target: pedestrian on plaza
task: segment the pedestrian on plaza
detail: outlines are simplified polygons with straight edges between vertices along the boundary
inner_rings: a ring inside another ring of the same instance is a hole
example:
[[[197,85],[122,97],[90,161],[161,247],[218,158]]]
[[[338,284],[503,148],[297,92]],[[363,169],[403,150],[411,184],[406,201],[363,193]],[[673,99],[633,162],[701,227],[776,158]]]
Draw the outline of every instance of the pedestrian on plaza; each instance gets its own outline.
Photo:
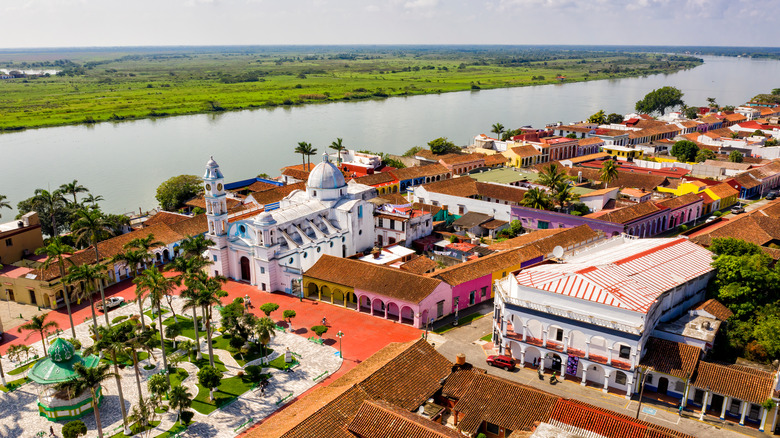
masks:
[[[55,432],[54,431],[53,426],[50,426],[50,434],[53,438],[55,436]]]
[[[681,417],[683,412],[683,408],[684,410],[682,403],[680,403],[678,411],[679,416]]]

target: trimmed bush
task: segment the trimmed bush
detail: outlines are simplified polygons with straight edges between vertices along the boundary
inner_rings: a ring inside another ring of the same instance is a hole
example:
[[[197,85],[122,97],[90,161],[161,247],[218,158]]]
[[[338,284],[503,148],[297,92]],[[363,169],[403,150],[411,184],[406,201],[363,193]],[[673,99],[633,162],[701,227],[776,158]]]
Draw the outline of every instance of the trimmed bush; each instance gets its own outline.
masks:
[[[194,414],[192,411],[183,411],[181,415],[181,420],[183,424],[189,424],[193,418]]]
[[[125,319],[129,319],[127,315],[121,315],[112,319],[112,323],[115,324],[119,323],[125,320]]]

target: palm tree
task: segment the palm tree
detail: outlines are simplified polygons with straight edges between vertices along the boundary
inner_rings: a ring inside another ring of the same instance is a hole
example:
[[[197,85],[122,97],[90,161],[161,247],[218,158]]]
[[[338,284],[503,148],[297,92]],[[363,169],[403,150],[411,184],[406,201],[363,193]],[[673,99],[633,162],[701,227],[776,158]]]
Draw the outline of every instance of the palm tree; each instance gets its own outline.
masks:
[[[180,385],[172,388],[170,392],[168,397],[169,401],[169,406],[174,409],[178,409],[178,415],[177,420],[178,422],[182,415],[182,410],[191,406],[192,402],[192,395],[186,387]]]
[[[589,117],[588,122],[591,123],[599,124],[599,125],[607,123],[607,117],[603,109],[601,110]]]
[[[117,353],[125,352],[128,329],[132,330],[130,323],[118,326],[112,327],[97,327],[96,338],[96,342],[84,351],[84,355],[97,354],[104,352],[109,354],[114,366],[114,376],[116,380],[125,435],[131,436],[127,415],[119,372],[117,357]]]
[[[605,190],[610,183],[619,176],[619,167],[617,163],[613,160],[608,160],[603,163],[599,173],[599,177],[605,182]]]
[[[133,364],[135,372],[138,392],[139,396],[139,400],[143,401],[141,386],[141,376],[139,366],[139,362],[138,351],[146,351],[149,356],[153,357],[152,348],[148,345],[152,335],[151,331],[143,330],[139,331],[135,330],[132,332],[133,336],[126,340],[124,344],[126,351],[131,353],[133,360]]]
[[[98,431],[98,437],[103,438],[102,426],[97,401],[97,390],[103,382],[115,376],[115,373],[109,371],[109,364],[105,363],[99,363],[96,367],[88,368],[80,363],[76,363],[73,368],[75,375],[72,379],[59,383],[54,386],[55,390],[60,391],[65,391],[73,395],[71,397],[77,397],[87,390],[91,392],[92,399],[91,402],[95,418]]]
[[[86,193],[90,191],[84,186],[79,184],[77,180],[74,179],[71,183],[62,184],[59,189],[63,194],[68,194],[73,196],[73,204],[77,206],[77,193]]]
[[[19,327],[17,331],[20,333],[24,330],[28,330],[30,331],[25,338],[25,341],[36,332],[40,334],[43,348],[43,353],[44,357],[47,356],[46,347],[46,337],[51,330],[60,327],[55,321],[46,321],[47,314],[43,314],[38,316],[33,316],[29,322]]]
[[[124,249],[138,249],[143,251],[149,255],[151,249],[164,245],[164,243],[155,239],[153,234],[150,234],[143,238],[134,238],[124,245]]]
[[[202,358],[200,347],[197,313],[197,307],[196,298],[198,294],[197,285],[198,273],[210,262],[201,256],[191,257],[179,257],[175,259],[168,265],[167,269],[180,272],[174,279],[178,285],[185,284],[185,289],[181,291],[180,296],[186,300],[183,310],[192,309],[193,315],[193,322],[195,333],[195,339],[198,346],[198,359]]]
[[[42,205],[44,207],[44,211],[48,213],[50,217],[53,236],[58,236],[59,234],[56,222],[56,216],[64,207],[66,202],[60,191],[58,190],[51,192],[41,189],[36,189],[33,198],[34,203]]]
[[[254,328],[260,342],[263,347],[263,356],[261,360],[261,364],[265,364],[266,351],[266,347],[270,342],[271,338],[275,336],[276,325],[271,319],[270,317],[263,317],[258,319],[256,323]]]
[[[97,207],[99,202],[104,200],[104,198],[100,195],[94,195],[90,193],[82,200],[82,205],[89,204],[93,207]]]
[[[94,303],[94,293],[97,283],[101,283],[106,276],[106,267],[102,264],[89,265],[89,264],[71,266],[68,269],[68,273],[65,278],[68,283],[72,283],[83,282],[84,287],[80,292],[78,302],[86,296],[90,298],[90,303],[94,328],[96,333],[98,328]]]
[[[538,178],[538,182],[543,185],[553,190],[559,185],[559,183],[567,181],[568,177],[561,167],[555,164],[551,164],[544,167]]]
[[[573,192],[573,187],[567,182],[562,182],[557,185],[553,196],[555,201],[557,201],[561,210],[563,210],[566,205],[574,201],[580,197]]]
[[[180,247],[184,256],[191,256],[204,257],[203,255],[210,245],[214,245],[214,241],[208,238],[203,233],[194,237],[188,236],[182,241]]]
[[[50,239],[48,246],[36,249],[35,254],[38,255],[44,254],[48,257],[41,266],[39,270],[44,271],[48,269],[52,263],[56,262],[59,267],[61,281],[63,285],[63,295],[67,310],[73,338],[76,338],[75,327],[73,321],[68,288],[70,288],[65,278],[66,274],[65,269],[65,260],[69,260],[63,255],[75,253],[75,249],[63,242],[59,236]]]
[[[210,365],[214,366],[212,339],[211,319],[212,315],[212,305],[217,304],[221,304],[219,298],[228,295],[222,288],[222,284],[226,283],[227,278],[221,276],[209,277],[204,271],[198,273],[197,278],[193,284],[198,292],[191,305],[196,305],[201,307],[206,326],[206,333],[209,357]]]
[[[522,206],[543,210],[548,208],[550,203],[549,197],[545,191],[539,188],[532,188],[526,192],[521,202]]]
[[[310,156],[317,154],[317,148],[313,148],[311,143],[303,142],[299,142],[297,147],[295,151],[298,153],[301,153],[304,158],[308,157],[308,170],[311,170],[311,161]],[[304,161],[304,170],[307,170],[306,164]]]
[[[77,211],[75,215],[78,219],[73,223],[71,227],[77,242],[82,242],[86,241],[91,242],[94,247],[95,253],[95,262],[99,263],[101,259],[98,248],[98,242],[111,235],[111,229],[101,212],[97,209],[88,210],[83,208]],[[106,324],[110,326],[110,322],[108,316],[102,278],[98,285],[102,302]]]
[[[492,125],[492,129],[491,132],[496,134],[498,140],[499,138],[500,140],[501,135],[505,130],[505,126],[500,123],[496,123]]]
[[[332,142],[330,146],[328,146],[332,149],[336,150],[337,154],[337,163],[340,167],[340,165],[342,161],[341,156],[342,151],[346,149],[346,148],[342,143],[342,138],[337,138],[336,141]]]
[[[10,204],[6,199],[7,199],[7,196],[3,195],[0,195],[0,209],[5,208],[11,209],[12,208]],[[1,215],[0,215],[1,218],[3,216]]]
[[[163,297],[172,293],[176,286],[174,279],[166,278],[160,270],[155,266],[151,267],[143,271],[144,272],[133,280],[137,286],[137,290],[141,290],[148,291],[152,306],[157,310],[160,338],[160,344],[163,358],[164,368],[167,372],[168,368],[164,340],[164,332],[162,320],[162,312],[161,305]],[[170,385],[170,375],[166,373],[169,383]]]

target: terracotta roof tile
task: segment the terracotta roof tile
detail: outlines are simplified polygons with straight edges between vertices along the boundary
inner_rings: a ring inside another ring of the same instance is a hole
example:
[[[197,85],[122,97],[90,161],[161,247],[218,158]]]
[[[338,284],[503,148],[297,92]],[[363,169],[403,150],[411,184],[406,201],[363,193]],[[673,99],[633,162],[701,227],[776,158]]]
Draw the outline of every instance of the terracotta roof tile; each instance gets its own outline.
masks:
[[[417,438],[464,438],[460,433],[441,424],[400,408],[382,400],[363,401],[348,427],[349,431],[362,438],[412,437]]]
[[[376,293],[412,303],[418,303],[430,295],[440,285],[440,280],[418,275],[392,268],[377,265],[357,260],[324,255],[310,268],[305,272],[304,276]]]
[[[505,250],[512,249],[527,245],[542,239],[544,239],[555,234],[565,231],[567,229],[555,228],[550,228],[552,229],[538,230],[534,231],[500,242],[489,245],[489,248],[495,250]]]
[[[648,201],[615,210],[610,211],[604,214],[599,214],[598,219],[621,224],[627,224],[632,221],[636,220],[655,213],[662,210],[652,202]],[[587,215],[584,217],[594,217],[591,215]]]
[[[725,321],[729,319],[733,314],[733,312],[717,300],[715,299],[711,299],[701,302],[694,306],[691,310],[701,310],[708,313],[713,316],[718,320]]]
[[[423,185],[426,191],[456,196],[468,197],[477,195],[476,180],[473,179],[467,176],[462,176],[460,177],[447,179]]]
[[[478,375],[486,374],[486,371],[480,368],[468,367],[469,368],[455,370],[451,375],[446,378],[442,388],[442,395],[446,397],[452,398],[457,400],[463,397],[469,390],[475,379]]]
[[[653,191],[657,187],[663,185],[667,180],[666,176],[654,175],[649,173],[631,172],[619,170],[617,177],[608,184],[608,187],[637,188],[647,191]],[[582,172],[582,178],[593,181],[601,181],[600,169],[596,169],[584,167],[574,167],[565,169],[570,177],[577,178],[580,172]]]
[[[470,434],[476,433],[482,424],[487,421],[500,427],[512,430],[530,430],[536,422],[544,421],[549,417],[559,397],[515,382],[488,375],[476,375],[470,388],[458,401],[453,408],[464,415],[458,426],[460,430]]]
[[[536,149],[530,145],[524,145],[516,147],[510,149],[514,152],[517,155],[522,158],[533,157],[542,154]]]
[[[440,164],[439,163],[426,165],[402,168],[389,171],[400,181],[414,179],[418,178],[435,176],[440,175],[444,175],[450,172],[447,168]]]
[[[670,210],[674,210],[700,201],[701,199],[697,194],[693,193],[689,193],[684,195],[671,198],[656,202],[659,207],[669,208]]]
[[[476,153],[474,154],[450,154],[442,155],[438,157],[440,161],[448,165],[456,165],[466,163],[475,162],[479,162],[481,161],[484,165],[484,160],[485,156],[482,154]]]
[[[722,183],[709,187],[710,191],[721,199],[730,197],[731,196],[738,196],[739,192],[735,189],[726,183]]]
[[[501,252],[482,257],[462,263],[440,270],[434,272],[426,275],[435,278],[440,279],[450,285],[454,286],[472,280],[486,276],[498,271],[505,270],[522,263],[543,256],[536,247],[522,247],[515,249]]]
[[[550,418],[552,424],[560,423],[586,430],[607,438],[693,438],[693,436],[660,426],[609,410],[597,407],[581,401],[570,399],[559,399],[553,408]]]
[[[190,216],[165,211],[161,211],[148,219],[142,224],[145,226],[149,226],[161,223],[169,225],[178,222],[189,219]]]
[[[406,271],[416,274],[421,275],[434,270],[438,264],[429,258],[424,256],[419,256],[401,265],[399,269]]]
[[[749,402],[759,404],[771,397],[775,386],[773,376],[768,373],[743,367],[738,368],[709,362],[700,362],[697,372],[692,384],[699,388],[708,388],[718,394],[725,395]]]
[[[695,370],[701,354],[701,349],[697,347],[654,337],[651,336],[646,346],[647,351],[640,361],[640,365],[646,367],[650,368],[657,372],[671,375],[683,379],[687,379],[691,377]]]
[[[519,204],[524,197],[527,190],[511,186],[499,184],[476,182],[475,186],[478,196],[487,197],[504,201],[514,202]]]
[[[306,182],[300,182],[298,183],[290,184],[272,189],[267,191],[254,193],[252,195],[253,198],[258,204],[263,205],[270,204],[281,201],[285,197],[295,190],[306,190]]]
[[[261,192],[274,189],[280,186],[268,183],[261,181],[257,181],[252,184],[244,188],[243,190],[247,190],[251,192]]]
[[[501,154],[493,154],[485,156],[484,161],[485,166],[490,167],[499,166],[497,165],[502,165],[508,162],[508,158],[507,158]]]
[[[378,172],[373,174],[354,178],[354,181],[357,183],[372,186],[390,184],[397,181],[393,175],[389,172]]]

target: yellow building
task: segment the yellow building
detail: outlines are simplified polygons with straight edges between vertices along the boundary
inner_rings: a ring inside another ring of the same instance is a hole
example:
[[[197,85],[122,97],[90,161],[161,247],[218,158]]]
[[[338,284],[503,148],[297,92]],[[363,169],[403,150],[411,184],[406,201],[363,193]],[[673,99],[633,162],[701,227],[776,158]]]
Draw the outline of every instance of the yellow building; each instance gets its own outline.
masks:
[[[721,183],[721,184],[710,186],[704,191],[718,203],[713,207],[713,211],[726,209],[737,203],[738,199],[739,191],[725,183]]]
[[[625,161],[637,159],[641,159],[643,156],[643,152],[642,150],[630,147],[614,145],[606,145],[602,147],[602,151],[608,153],[610,156],[617,157],[618,160]]]
[[[31,212],[26,214],[18,220],[0,224],[0,264],[8,265],[16,262],[27,256],[33,255],[35,250],[43,246],[43,241],[41,227],[39,218],[36,212]]]
[[[700,181],[688,181],[683,179],[675,186],[671,186],[665,187],[659,186],[655,189],[660,192],[670,193],[678,197],[689,193],[693,193],[698,194],[703,192],[709,187],[707,184]]]
[[[655,189],[659,192],[671,193],[676,196],[681,196],[690,193],[702,195],[710,198],[713,201],[708,203],[705,197],[705,209],[704,214],[708,214],[712,212],[729,208],[737,202],[739,193],[737,190],[725,183],[710,186],[703,182],[699,181],[687,181],[684,179],[676,186],[672,186],[664,187],[660,186]]]

